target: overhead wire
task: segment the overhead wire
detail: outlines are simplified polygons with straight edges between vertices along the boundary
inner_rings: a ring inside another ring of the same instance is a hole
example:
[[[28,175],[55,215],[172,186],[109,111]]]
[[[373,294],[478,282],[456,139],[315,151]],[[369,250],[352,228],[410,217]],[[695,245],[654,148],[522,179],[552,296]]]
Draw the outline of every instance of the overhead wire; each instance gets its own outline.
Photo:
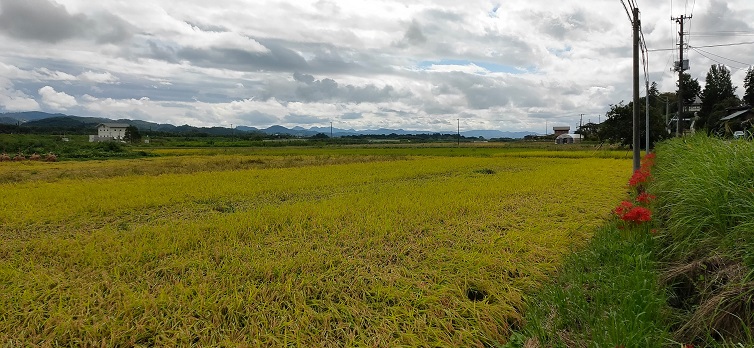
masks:
[[[668,59],[667,59],[665,67],[663,68],[663,72],[665,73],[673,70],[668,69],[668,67],[671,63],[672,62],[675,55],[673,53],[669,55],[668,54]],[[675,43],[674,24],[672,20],[670,24],[671,33],[670,38],[671,36],[671,43],[672,47],[675,47],[676,41]],[[671,0],[670,15],[671,19],[672,17],[672,0]],[[673,49],[669,49],[673,51],[675,50]],[[650,52],[650,49],[646,51]]]
[[[623,0],[621,0],[621,2],[625,10],[630,22],[633,23],[633,19],[631,13],[626,5],[625,1]],[[630,0],[629,1],[630,3]]]
[[[700,48],[704,48],[721,47],[736,46],[745,45],[749,45],[754,44],[754,40],[750,42],[729,43],[725,44],[705,45],[695,46],[693,47]],[[664,48],[662,49],[650,49],[647,51],[652,52],[665,51],[678,50],[675,48]]]
[[[754,36],[754,31],[721,31],[717,32],[698,32],[693,35],[700,37],[726,37],[749,36]]]
[[[746,63],[736,60],[729,58],[704,50],[698,48],[693,46],[688,46],[692,49],[693,49],[699,53],[702,54],[702,53],[707,54],[732,62],[743,65],[747,67],[752,66],[752,64]]]
[[[708,45],[696,46],[694,47],[701,48],[720,47],[736,46],[745,45],[754,44],[754,40],[749,42],[732,43],[724,44]]]
[[[704,51],[694,48],[692,48],[695,52],[708,59],[717,63],[725,66],[729,68],[742,71],[747,69],[749,68],[740,68],[732,66],[731,66],[720,61],[705,54],[706,51]]]

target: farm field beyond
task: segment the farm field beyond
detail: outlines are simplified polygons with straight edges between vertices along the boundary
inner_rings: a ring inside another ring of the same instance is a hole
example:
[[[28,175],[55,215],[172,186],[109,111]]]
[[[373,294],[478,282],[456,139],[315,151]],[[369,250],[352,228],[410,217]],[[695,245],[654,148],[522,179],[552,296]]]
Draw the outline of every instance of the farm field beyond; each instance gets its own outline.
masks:
[[[631,162],[623,153],[524,149],[485,149],[464,151],[451,148],[423,149],[278,150],[207,154],[186,150],[187,154],[131,160],[43,163],[0,163],[0,341],[16,345],[111,346],[155,345],[302,346],[478,346],[502,344],[519,322],[524,297],[556,270],[563,254],[584,244],[625,194],[625,184],[631,172]]]

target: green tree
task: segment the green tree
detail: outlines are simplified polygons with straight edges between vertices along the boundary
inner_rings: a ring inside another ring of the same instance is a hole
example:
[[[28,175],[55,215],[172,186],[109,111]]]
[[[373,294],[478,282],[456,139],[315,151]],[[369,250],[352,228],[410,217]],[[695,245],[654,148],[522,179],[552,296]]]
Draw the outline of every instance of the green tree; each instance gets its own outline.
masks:
[[[684,105],[688,106],[694,102],[697,96],[700,96],[702,90],[700,85],[697,79],[692,78],[690,74],[684,72],[681,76],[681,82],[683,86],[683,93]],[[679,109],[678,108],[676,103],[676,105],[675,110]],[[676,82],[677,87],[679,82]],[[677,90],[676,93],[677,96]]]
[[[583,136],[584,140],[588,141],[599,140],[599,135],[598,131],[599,129],[599,125],[595,123],[589,122],[577,128],[577,130],[574,132]]]
[[[728,108],[740,105],[740,102],[735,94],[736,87],[732,84],[730,71],[723,65],[719,64],[717,65],[712,65],[706,77],[706,85],[702,93],[702,107],[699,113],[700,120],[697,123],[697,128],[706,128],[710,133],[722,117],[726,115]]]
[[[633,103],[625,104],[622,102],[616,105],[611,105],[610,110],[605,114],[606,118],[604,122],[600,124],[597,133],[599,139],[613,143],[618,143],[622,145],[632,145],[633,141]],[[665,125],[665,101],[659,97],[660,95],[656,83],[652,83],[649,92],[650,103],[649,107],[650,121],[650,143],[653,144],[669,137]],[[640,131],[641,147],[645,148],[646,136],[646,97],[640,99],[640,114],[639,127]]]
[[[125,132],[124,139],[125,141],[133,143],[140,141],[141,137],[141,135],[137,127],[136,127],[132,125],[127,127]]]
[[[754,68],[750,67],[747,71],[746,76],[744,80],[744,84],[745,92],[743,98],[743,102],[748,105],[754,107]]]

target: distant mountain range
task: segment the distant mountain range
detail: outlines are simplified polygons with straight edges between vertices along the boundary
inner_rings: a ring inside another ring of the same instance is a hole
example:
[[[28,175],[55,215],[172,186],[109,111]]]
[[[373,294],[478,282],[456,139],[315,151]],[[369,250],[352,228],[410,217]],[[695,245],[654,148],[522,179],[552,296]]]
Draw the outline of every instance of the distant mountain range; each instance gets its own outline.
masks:
[[[0,114],[0,124],[13,125],[19,125],[28,128],[67,130],[72,131],[77,130],[81,131],[90,130],[94,134],[97,125],[101,123],[123,123],[135,126],[141,130],[180,134],[197,133],[205,133],[211,135],[232,135],[238,132],[274,134],[286,134],[294,136],[309,137],[321,133],[330,135],[331,131],[330,127],[312,127],[308,129],[301,127],[288,128],[277,125],[262,129],[245,126],[238,126],[233,129],[222,127],[196,127],[187,125],[177,126],[170,124],[163,124],[139,120],[121,119],[116,120],[98,117],[86,117],[40,112],[17,112]],[[356,135],[386,135],[395,134],[400,135],[439,134],[455,134],[457,131],[423,131],[396,129],[380,129],[360,130],[332,128],[332,135],[338,137]],[[508,132],[493,130],[473,130],[460,132],[464,137],[481,137],[486,139],[499,138],[510,138],[517,139],[536,134],[532,132]]]

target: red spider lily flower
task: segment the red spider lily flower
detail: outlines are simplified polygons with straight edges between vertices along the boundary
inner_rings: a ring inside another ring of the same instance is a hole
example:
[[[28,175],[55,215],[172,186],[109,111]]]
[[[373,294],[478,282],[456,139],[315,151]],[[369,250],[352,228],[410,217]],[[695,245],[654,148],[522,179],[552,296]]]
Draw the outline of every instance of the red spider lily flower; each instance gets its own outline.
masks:
[[[636,199],[640,204],[648,205],[649,204],[657,197],[653,195],[646,192],[642,192]]]
[[[654,166],[655,162],[656,155],[653,153],[649,153],[651,154],[648,154],[643,158],[641,162],[642,167],[646,167],[648,168]]]
[[[636,187],[647,182],[651,179],[651,174],[648,169],[643,169],[643,168],[634,172],[634,173],[629,181],[629,186],[632,187]]]
[[[623,201],[612,211],[621,218],[633,208],[634,206],[631,202],[627,201]]]
[[[647,155],[641,160],[641,169],[644,170],[648,171],[654,166],[655,162],[655,153],[651,153]]]
[[[641,223],[651,221],[651,211],[647,208],[638,206],[634,206],[633,208],[622,216],[621,219],[628,222]]]
[[[656,235],[658,232],[658,230],[656,229],[651,229],[650,233],[653,235]]]

